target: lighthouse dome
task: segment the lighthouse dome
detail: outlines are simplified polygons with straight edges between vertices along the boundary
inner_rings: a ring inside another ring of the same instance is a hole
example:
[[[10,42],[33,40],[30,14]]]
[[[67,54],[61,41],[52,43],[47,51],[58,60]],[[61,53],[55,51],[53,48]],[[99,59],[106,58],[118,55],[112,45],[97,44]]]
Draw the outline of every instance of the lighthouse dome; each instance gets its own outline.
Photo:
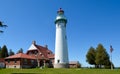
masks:
[[[58,14],[55,20],[55,24],[59,21],[65,21],[63,22],[67,23],[67,20],[65,16],[64,15],[64,11],[60,8],[57,12]]]

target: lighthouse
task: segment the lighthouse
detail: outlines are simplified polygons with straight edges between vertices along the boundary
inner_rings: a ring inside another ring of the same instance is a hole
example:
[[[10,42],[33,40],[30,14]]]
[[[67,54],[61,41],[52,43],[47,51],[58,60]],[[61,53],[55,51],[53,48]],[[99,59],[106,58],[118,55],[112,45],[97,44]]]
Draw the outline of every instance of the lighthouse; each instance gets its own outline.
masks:
[[[65,16],[64,15],[64,11],[60,8],[57,12],[57,16],[55,20],[56,29],[56,33],[55,48],[55,55],[54,68],[68,68],[69,67],[68,52],[67,41],[66,28],[67,20]]]

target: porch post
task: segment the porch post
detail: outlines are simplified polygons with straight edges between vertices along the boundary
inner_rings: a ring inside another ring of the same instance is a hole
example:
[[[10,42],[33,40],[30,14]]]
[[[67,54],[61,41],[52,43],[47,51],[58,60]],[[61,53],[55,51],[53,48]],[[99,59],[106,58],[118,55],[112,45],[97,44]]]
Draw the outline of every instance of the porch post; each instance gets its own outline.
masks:
[[[44,64],[44,69],[46,65],[46,60],[43,60]]]

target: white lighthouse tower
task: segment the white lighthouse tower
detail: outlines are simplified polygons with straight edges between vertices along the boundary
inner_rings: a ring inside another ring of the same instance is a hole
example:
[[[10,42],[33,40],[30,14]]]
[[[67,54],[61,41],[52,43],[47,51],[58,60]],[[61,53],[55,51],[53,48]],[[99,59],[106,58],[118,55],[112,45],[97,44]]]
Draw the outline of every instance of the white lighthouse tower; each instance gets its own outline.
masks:
[[[54,68],[68,68],[69,66],[69,65],[68,62],[69,64],[68,57],[68,52],[67,41],[66,28],[67,20],[65,16],[64,15],[64,11],[60,8],[57,12],[57,16],[55,21],[56,27],[56,35],[55,50],[55,59]]]

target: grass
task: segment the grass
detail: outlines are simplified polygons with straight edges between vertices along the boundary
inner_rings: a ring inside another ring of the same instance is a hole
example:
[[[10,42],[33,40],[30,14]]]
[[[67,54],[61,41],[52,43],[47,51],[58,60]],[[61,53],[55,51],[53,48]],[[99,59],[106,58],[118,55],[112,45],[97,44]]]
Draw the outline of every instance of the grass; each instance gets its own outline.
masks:
[[[112,70],[108,69],[0,69],[0,74],[120,74],[120,69],[116,69]]]

